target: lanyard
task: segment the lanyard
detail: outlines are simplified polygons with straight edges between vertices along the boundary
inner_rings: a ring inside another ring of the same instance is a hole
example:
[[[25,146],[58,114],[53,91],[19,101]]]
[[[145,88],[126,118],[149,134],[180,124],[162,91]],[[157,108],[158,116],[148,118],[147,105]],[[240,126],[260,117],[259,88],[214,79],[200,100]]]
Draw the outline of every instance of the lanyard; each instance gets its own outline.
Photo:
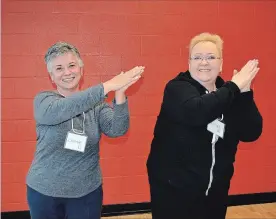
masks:
[[[208,186],[206,192],[205,191],[206,196],[208,196],[209,188],[210,190],[213,180],[213,171],[215,164],[215,147],[216,143],[218,140],[219,136],[214,133],[213,132],[212,142],[211,140],[212,148],[212,162],[210,170],[210,177]],[[224,120],[223,119],[223,113],[221,117],[222,118],[217,119],[220,121]],[[206,91],[206,95],[207,94],[210,92]]]
[[[74,129],[74,122],[73,118],[71,119],[72,123],[72,131],[77,134],[85,134],[85,114],[83,111],[83,118],[84,116],[83,120],[82,125],[83,130],[82,131],[80,130]]]
[[[83,130],[82,131],[75,129],[74,128],[74,122],[73,118],[71,119],[72,127],[72,131],[77,134],[85,134],[85,114],[83,111],[83,118],[84,116],[83,120],[82,125]],[[62,94],[57,90],[58,93],[64,97],[66,97]]]
[[[220,119],[219,117],[218,119],[220,121],[224,120],[223,119],[223,113]],[[207,94],[211,93],[207,90],[204,92]],[[214,89],[217,90],[217,88]],[[214,138],[213,137],[213,139],[214,139]],[[213,143],[213,140],[212,141]]]

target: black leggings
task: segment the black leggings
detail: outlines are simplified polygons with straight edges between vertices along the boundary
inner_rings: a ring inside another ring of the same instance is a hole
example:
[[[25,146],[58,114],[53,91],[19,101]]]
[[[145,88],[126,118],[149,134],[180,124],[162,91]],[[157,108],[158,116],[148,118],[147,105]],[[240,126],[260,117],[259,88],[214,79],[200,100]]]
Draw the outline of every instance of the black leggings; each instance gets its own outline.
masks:
[[[197,192],[193,192],[190,188],[177,188],[171,185],[169,182],[165,183],[151,178],[150,183],[151,202],[152,214],[152,219],[169,219],[167,218],[176,219],[225,219],[226,212],[227,208],[227,202],[229,186],[230,182],[213,182],[212,186],[208,193],[208,196],[205,195],[205,191],[203,190]]]

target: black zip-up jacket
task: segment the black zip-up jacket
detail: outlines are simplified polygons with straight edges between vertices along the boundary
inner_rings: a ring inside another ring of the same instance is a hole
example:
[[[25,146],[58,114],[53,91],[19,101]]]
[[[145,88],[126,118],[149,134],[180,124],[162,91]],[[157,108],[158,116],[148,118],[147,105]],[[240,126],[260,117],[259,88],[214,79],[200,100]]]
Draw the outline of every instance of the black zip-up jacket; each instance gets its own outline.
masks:
[[[262,132],[262,118],[254,101],[253,96],[253,90],[241,93],[237,85],[231,81],[224,82],[222,78],[218,77],[216,81],[217,90],[213,92],[207,93],[207,89],[191,77],[189,71],[181,73],[175,78],[168,82],[165,88],[163,100],[154,131],[154,135],[147,163],[149,177],[154,177],[169,183],[176,187],[183,188],[206,189],[208,185],[210,177],[210,170],[212,162],[212,145],[211,143],[213,134],[207,130],[207,124],[223,115],[223,121],[225,125],[224,139],[219,138],[215,146],[215,164],[213,173],[215,181],[221,180],[230,182],[234,170],[233,165],[239,141],[250,142],[257,140]]]

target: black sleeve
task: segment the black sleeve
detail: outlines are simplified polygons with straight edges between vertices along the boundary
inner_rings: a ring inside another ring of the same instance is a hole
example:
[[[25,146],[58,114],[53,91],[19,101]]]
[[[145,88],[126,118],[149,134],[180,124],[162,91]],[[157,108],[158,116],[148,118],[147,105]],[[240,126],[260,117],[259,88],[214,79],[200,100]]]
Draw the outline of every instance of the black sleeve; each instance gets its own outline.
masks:
[[[170,81],[166,86],[164,93],[162,108],[163,112],[167,117],[175,122],[192,126],[205,126],[210,122],[221,116],[222,113],[230,106],[233,101],[240,93],[240,91],[237,85],[231,81],[227,82],[220,88],[216,91],[207,94],[201,95],[196,88],[190,83],[186,81]]]
[[[253,98],[253,92],[251,89],[251,91],[243,93],[235,100],[234,108],[236,123],[237,130],[238,136],[240,141],[246,142],[250,142],[254,141],[258,139],[262,133],[263,124],[263,120],[261,115],[257,107]]]

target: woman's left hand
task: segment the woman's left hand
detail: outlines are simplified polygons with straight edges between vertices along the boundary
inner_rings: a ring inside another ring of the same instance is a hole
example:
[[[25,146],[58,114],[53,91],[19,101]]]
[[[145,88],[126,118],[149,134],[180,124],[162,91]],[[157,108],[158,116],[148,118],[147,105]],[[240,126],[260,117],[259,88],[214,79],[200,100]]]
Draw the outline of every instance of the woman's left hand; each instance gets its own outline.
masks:
[[[116,102],[117,104],[121,104],[125,102],[126,101],[126,97],[125,92],[129,87],[138,81],[141,77],[141,75],[137,75],[139,76],[136,76],[136,79],[128,84],[121,88],[116,91],[115,92],[115,96]]]
[[[115,92],[115,93],[119,92],[117,93],[125,93],[126,90],[132,85],[138,81],[141,77],[141,75],[144,71],[144,69],[145,67],[140,66],[138,70],[140,73],[133,79],[136,79],[123,87],[116,91]],[[124,74],[124,72],[121,72],[121,74]]]

